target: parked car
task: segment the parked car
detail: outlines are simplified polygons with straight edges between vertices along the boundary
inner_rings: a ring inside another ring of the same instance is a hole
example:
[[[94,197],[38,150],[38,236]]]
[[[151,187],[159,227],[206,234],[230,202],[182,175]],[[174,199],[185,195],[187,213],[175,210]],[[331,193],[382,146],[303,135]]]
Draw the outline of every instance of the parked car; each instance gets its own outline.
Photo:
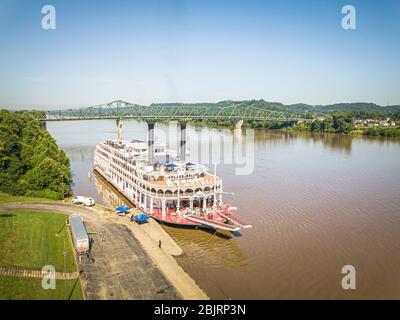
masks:
[[[90,197],[82,196],[77,196],[72,199],[72,203],[77,204],[81,204],[85,206],[93,206],[95,203],[94,199]]]

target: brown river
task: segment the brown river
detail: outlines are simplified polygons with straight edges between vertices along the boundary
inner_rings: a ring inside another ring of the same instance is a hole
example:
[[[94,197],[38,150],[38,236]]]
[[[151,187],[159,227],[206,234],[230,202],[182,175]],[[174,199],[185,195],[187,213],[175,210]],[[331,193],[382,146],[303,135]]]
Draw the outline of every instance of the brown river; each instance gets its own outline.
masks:
[[[287,133],[264,130],[254,130],[253,171],[247,175],[235,175],[235,164],[218,164],[216,173],[222,177],[225,190],[235,194],[226,194],[224,199],[238,208],[238,214],[254,226],[237,234],[208,232],[200,230],[182,229],[164,226],[167,231],[185,251],[184,256],[176,258],[179,263],[213,299],[400,299],[400,141],[394,140],[329,134]],[[93,153],[96,144],[105,139],[116,138],[115,120],[94,121],[49,122],[46,126],[71,160],[75,194],[93,196],[97,202],[112,206],[122,203],[124,199],[107,184],[92,174]],[[234,135],[233,131],[202,127],[187,126],[189,161],[203,132],[224,136]],[[147,127],[145,123],[133,120],[124,122],[124,139],[146,139]],[[344,276],[341,272],[344,265],[353,265],[356,271],[356,290],[343,290],[341,283]],[[156,140],[165,141],[163,133],[167,129],[167,124],[156,124]],[[215,169],[210,165],[211,172]]]

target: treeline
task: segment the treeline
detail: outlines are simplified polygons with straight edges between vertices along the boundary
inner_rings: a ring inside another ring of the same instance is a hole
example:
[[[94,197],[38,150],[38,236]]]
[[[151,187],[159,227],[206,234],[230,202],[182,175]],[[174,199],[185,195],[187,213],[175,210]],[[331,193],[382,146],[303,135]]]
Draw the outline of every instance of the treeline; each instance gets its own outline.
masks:
[[[362,128],[360,129],[364,135],[373,136],[395,137],[400,137],[400,128],[398,127],[368,127],[366,128]]]
[[[257,121],[244,121],[243,128],[260,128],[291,131],[323,132],[328,133],[356,133],[374,136],[400,137],[400,127],[396,126],[397,127],[366,127],[356,128],[353,124],[355,118],[360,119],[377,119],[376,115],[370,113],[350,112],[332,112],[323,117],[316,117],[309,113],[305,113],[305,121],[283,121],[279,120]],[[213,127],[225,127],[233,129],[235,123],[231,120],[220,120],[204,119],[202,120],[193,120],[190,122],[194,125],[201,125]]]
[[[320,113],[343,112],[368,113],[376,115],[386,115],[390,113],[400,113],[400,105],[384,106],[377,105],[373,103],[367,103],[359,102],[357,103],[340,103],[328,105],[317,105],[307,109],[315,113]]]
[[[354,130],[353,122],[354,120],[354,112],[333,112],[329,114],[322,120],[315,119],[311,121],[306,121],[298,123],[292,127],[297,130],[303,130],[313,132],[343,133],[349,133]]]
[[[329,114],[322,120],[315,119],[315,120],[298,123],[291,127],[292,130],[299,130],[313,132],[342,133],[355,133],[374,136],[396,137],[400,137],[400,127],[387,127],[383,126],[371,127],[362,127],[356,128],[353,124],[355,118],[359,119],[360,114],[355,112],[333,112]],[[368,113],[364,115],[366,119],[372,118],[373,119],[377,119]]]
[[[220,120],[208,119],[192,119],[188,122],[191,124],[197,126],[219,127],[223,127],[233,129],[234,127],[234,122],[233,122],[230,120],[224,120],[218,119]]]
[[[273,121],[246,121],[244,124],[244,128],[256,128],[279,129],[283,129],[289,131],[300,131],[319,132],[342,133],[349,133],[354,129],[353,124],[354,117],[354,113],[340,112],[333,112],[325,117],[321,120],[316,119],[312,119],[312,117],[306,116],[304,121],[281,121],[277,120]]]
[[[368,119],[379,120],[385,120],[388,118],[390,118],[392,120],[396,121],[400,120],[400,111],[396,112],[377,113],[367,112],[359,111],[361,112],[354,112],[355,116],[356,119],[360,119],[364,120]]]
[[[6,110],[0,110],[0,191],[11,194],[18,195],[22,195],[55,199],[62,199],[71,193],[70,184],[72,183],[69,158],[65,155],[64,150],[59,149],[54,139],[41,124],[37,119],[43,115],[39,112],[29,112],[25,111],[17,112],[10,112]]]

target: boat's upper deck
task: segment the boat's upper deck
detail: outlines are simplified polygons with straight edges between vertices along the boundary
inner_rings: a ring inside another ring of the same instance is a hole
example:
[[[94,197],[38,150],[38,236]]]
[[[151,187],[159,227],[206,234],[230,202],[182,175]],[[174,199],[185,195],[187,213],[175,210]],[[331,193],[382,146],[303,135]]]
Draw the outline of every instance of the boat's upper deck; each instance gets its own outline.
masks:
[[[152,165],[148,160],[148,145],[143,141],[136,140],[128,141],[108,140],[99,144],[98,147],[106,152],[111,153],[126,164],[128,163],[140,171],[142,178],[148,184],[159,187],[184,188],[202,188],[209,185],[220,184],[221,180],[219,177],[209,174],[206,166],[197,163],[184,161],[180,160],[172,150],[167,150],[165,144],[157,143],[154,146],[154,162]]]

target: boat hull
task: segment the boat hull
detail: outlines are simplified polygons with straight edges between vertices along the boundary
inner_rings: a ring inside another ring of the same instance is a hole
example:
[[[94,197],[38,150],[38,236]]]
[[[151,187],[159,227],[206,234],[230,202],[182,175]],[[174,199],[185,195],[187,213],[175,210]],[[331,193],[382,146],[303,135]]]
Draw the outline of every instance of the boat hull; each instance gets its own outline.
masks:
[[[185,223],[181,223],[169,221],[168,220],[159,218],[155,216],[150,215],[151,219],[152,218],[156,221],[161,224],[179,228],[192,229],[199,229],[210,230],[214,230],[215,228],[209,226],[201,225],[203,224],[190,223],[192,224]]]

